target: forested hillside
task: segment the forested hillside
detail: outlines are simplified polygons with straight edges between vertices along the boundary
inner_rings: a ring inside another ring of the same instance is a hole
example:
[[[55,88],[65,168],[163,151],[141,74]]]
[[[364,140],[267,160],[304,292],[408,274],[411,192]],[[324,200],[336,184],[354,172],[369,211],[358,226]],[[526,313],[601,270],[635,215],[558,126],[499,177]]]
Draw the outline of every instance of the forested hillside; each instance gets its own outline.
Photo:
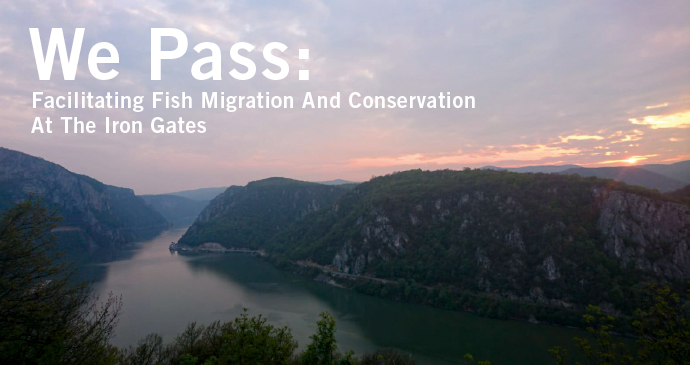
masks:
[[[90,177],[73,173],[56,164],[16,151],[0,148],[0,211],[7,209],[17,202],[27,198],[31,194],[41,197],[49,207],[57,209],[59,214],[63,218],[55,232],[70,241],[70,246],[112,247],[152,236],[169,226],[163,216],[150,207],[130,189],[106,185]]]
[[[181,244],[193,246],[208,242],[217,242],[228,248],[264,248],[275,263],[306,272],[323,281],[354,287],[372,294],[423,302],[450,308],[477,310],[487,306],[477,302],[488,300],[508,316],[525,316],[523,305],[540,306],[578,312],[587,304],[599,304],[615,313],[630,313],[635,306],[637,292],[647,281],[664,282],[681,289],[690,277],[690,206],[679,194],[666,194],[609,180],[568,175],[466,169],[462,171],[408,171],[375,178],[348,190],[279,178],[256,181],[244,187],[231,187],[208,206],[181,240]]]
[[[314,213],[274,237],[271,249],[293,260],[308,260],[347,274],[403,281],[399,298],[418,296],[421,301],[442,302],[440,290],[433,293],[421,288],[440,288],[447,292],[483,293],[521,303],[531,303],[568,309],[593,303],[628,312],[633,309],[635,290],[647,280],[666,282],[681,286],[690,276],[690,207],[679,199],[652,191],[611,181],[570,175],[528,174],[470,169],[463,171],[409,171],[372,179],[345,195],[329,208]],[[383,285],[365,290],[384,290]],[[447,302],[452,307],[463,304]]]
[[[233,186],[212,200],[178,243],[187,246],[195,246],[210,242],[219,243],[225,247],[242,248],[262,248],[277,233],[309,213],[329,205],[352,187],[346,186],[332,186],[283,178],[271,178],[250,183],[244,187]]]

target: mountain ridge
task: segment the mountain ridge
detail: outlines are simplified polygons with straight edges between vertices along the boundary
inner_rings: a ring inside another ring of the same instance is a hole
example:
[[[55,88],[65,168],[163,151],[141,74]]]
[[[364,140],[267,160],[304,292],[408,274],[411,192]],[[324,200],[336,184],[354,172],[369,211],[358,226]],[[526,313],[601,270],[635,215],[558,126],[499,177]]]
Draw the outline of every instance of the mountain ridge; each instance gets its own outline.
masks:
[[[577,173],[585,177],[593,176],[604,179],[613,179],[631,185],[637,185],[652,189],[656,189],[664,193],[679,189],[690,183],[690,159],[669,164],[649,164],[625,166],[591,167],[587,167],[576,165],[539,165],[508,168],[493,166],[485,166],[480,169],[525,173]]]
[[[70,227],[69,232],[77,234],[72,237],[82,241],[79,245],[85,245],[89,248],[104,247],[116,247],[140,239],[148,238],[168,227],[168,223],[163,216],[151,208],[140,198],[135,195],[132,189],[110,186],[90,177],[72,172],[59,165],[38,157],[0,147],[0,211],[8,208],[16,202],[25,199],[32,193],[44,199],[45,203],[57,209],[62,217],[61,227]]]
[[[663,193],[669,192],[683,188],[686,184],[682,182],[666,176],[647,170],[642,167],[626,166],[616,166],[618,167],[578,168],[572,168],[559,172],[559,174],[576,174],[585,177],[595,177],[603,179],[610,179],[623,182],[629,185],[635,185],[657,190]]]
[[[276,265],[304,272],[320,281],[349,285],[371,294],[417,301],[450,308],[475,310],[483,299],[467,302],[463,298],[482,298],[487,295],[498,302],[522,303],[513,315],[523,318],[536,314],[535,309],[523,310],[534,305],[568,311],[584,308],[586,304],[597,303],[628,314],[636,305],[629,300],[644,281],[653,280],[683,286],[682,281],[690,277],[690,207],[679,198],[644,188],[608,180],[556,174],[523,174],[503,171],[469,170],[407,171],[375,178],[339,195],[329,204],[293,215],[292,223],[277,228],[263,218],[262,213],[271,215],[278,203],[263,204],[262,195],[250,194],[241,186],[209,205],[198,221],[209,221],[236,208],[245,195],[255,196],[251,204],[257,208],[248,219],[254,220],[252,228],[263,234],[250,245],[237,245],[231,240],[204,239],[191,227],[180,242],[198,245],[207,242],[221,243],[227,248],[263,249]],[[274,181],[258,181],[247,185],[280,188]],[[232,231],[234,226],[218,221],[216,232]],[[422,294],[406,296],[407,290],[391,294],[407,287]],[[349,283],[342,278],[363,279],[364,283]],[[313,186],[297,182],[301,186]]]
[[[285,178],[274,177],[249,183],[245,186],[231,186],[222,194],[213,199],[199,215],[192,225],[179,241],[179,245],[196,246],[206,243],[218,243],[227,247],[256,249],[263,241],[268,239],[277,231],[313,211],[330,204],[339,196],[349,190],[346,186],[328,185]]]

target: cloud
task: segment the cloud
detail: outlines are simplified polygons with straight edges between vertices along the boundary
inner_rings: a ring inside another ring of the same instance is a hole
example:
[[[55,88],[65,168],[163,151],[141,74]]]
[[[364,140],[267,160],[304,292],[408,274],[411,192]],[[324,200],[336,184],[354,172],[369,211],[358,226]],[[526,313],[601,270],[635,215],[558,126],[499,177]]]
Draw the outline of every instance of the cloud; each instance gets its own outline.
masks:
[[[687,122],[661,118],[690,108],[687,15],[690,3],[680,0],[635,4],[608,2],[592,4],[573,2],[544,5],[533,2],[495,4],[479,0],[418,2],[326,1],[261,2],[214,0],[73,2],[59,0],[0,1],[0,140],[1,145],[54,160],[66,167],[110,183],[135,188],[138,193],[237,184],[276,175],[315,180],[338,178],[360,180],[389,171],[392,167],[421,165],[432,168],[487,164],[554,163],[598,164],[604,158],[656,155],[645,161],[660,161],[690,154],[688,143],[668,143],[672,138],[687,141]],[[199,95],[203,91],[222,91],[229,95],[256,95],[257,91],[294,96],[296,106],[305,92],[329,96],[357,91],[364,95],[436,95],[440,92],[476,96],[476,110],[370,110],[334,109],[245,111],[234,113],[208,109],[126,111],[68,110],[81,120],[140,119],[145,123],[154,117],[207,121],[207,135],[62,135],[38,136],[29,134],[34,116],[60,118],[60,112],[30,108],[32,91],[60,94],[69,91],[113,92],[150,97],[152,90]],[[68,40],[77,26],[87,28],[76,81],[61,81],[59,64],[52,70],[58,77],[49,82],[38,81],[28,28],[39,27],[45,43],[52,27],[63,27]],[[185,31],[189,40],[188,54],[177,60],[164,61],[162,82],[150,82],[150,31],[151,27],[175,27]],[[102,40],[114,44],[120,53],[119,76],[105,83],[91,78],[86,63],[89,47]],[[208,41],[218,44],[222,51],[223,81],[196,81],[190,73],[192,63],[203,56],[191,50],[196,44]],[[261,48],[270,41],[280,41],[289,47],[285,54],[292,73],[279,83],[264,79],[259,72],[268,66],[261,57]],[[235,65],[229,58],[229,48],[237,41],[249,42],[258,48],[249,55],[257,64],[257,77],[244,83],[234,80],[227,74]],[[297,81],[298,69],[310,70],[309,82]],[[310,60],[298,60],[297,49],[310,48]],[[631,123],[631,118],[649,127]]]
[[[568,149],[543,145],[515,145],[505,149],[499,149],[494,147],[483,149],[474,153],[464,153],[461,151],[455,154],[436,156],[431,156],[419,153],[390,157],[377,157],[357,158],[349,161],[349,165],[360,167],[382,167],[405,166],[428,165],[473,165],[483,163],[492,163],[510,161],[532,162],[539,161],[549,158],[568,156],[579,154],[581,151],[575,148]]]
[[[628,120],[633,124],[642,125],[649,125],[652,129],[669,128],[690,128],[690,110],[667,115],[658,115],[646,116],[641,119],[632,118]]]
[[[622,136],[624,138],[614,140],[610,142],[612,144],[626,142],[636,141],[641,140],[644,134],[645,133],[641,131],[636,129],[634,131],[628,132],[618,131],[610,136],[608,137],[611,138],[620,137]]]
[[[646,106],[645,109],[653,109],[666,107],[670,104],[668,103],[663,103],[661,104],[654,105],[648,106]]]
[[[572,135],[565,137],[559,136],[561,143],[566,143],[570,141],[571,140],[600,140],[604,139],[604,137],[595,135]]]

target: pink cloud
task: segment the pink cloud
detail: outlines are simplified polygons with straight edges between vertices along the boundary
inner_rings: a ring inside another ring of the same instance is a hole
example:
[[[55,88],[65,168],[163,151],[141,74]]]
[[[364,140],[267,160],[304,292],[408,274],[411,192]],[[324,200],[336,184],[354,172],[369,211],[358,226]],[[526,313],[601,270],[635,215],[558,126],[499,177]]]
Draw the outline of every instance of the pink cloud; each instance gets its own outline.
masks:
[[[474,153],[464,153],[460,150],[455,154],[430,156],[419,153],[388,157],[373,157],[357,158],[349,160],[349,165],[357,167],[380,167],[399,166],[422,165],[446,165],[492,163],[506,161],[539,161],[548,158],[577,155],[582,151],[576,148],[565,148],[548,146],[543,144],[527,145],[522,145],[515,145],[503,149],[491,148],[487,148]]]

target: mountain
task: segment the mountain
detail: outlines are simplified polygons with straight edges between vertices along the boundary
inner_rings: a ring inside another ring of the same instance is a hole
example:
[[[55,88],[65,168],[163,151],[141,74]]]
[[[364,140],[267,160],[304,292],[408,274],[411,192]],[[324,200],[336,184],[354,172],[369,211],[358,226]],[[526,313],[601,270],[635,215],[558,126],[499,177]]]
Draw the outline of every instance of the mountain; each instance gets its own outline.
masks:
[[[142,195],[140,196],[146,203],[152,207],[175,226],[183,226],[192,224],[197,217],[208,204],[210,200],[194,200],[180,196],[162,194],[164,195]]]
[[[483,169],[493,170],[500,171],[506,171],[524,173],[557,173],[573,168],[578,168],[581,166],[575,165],[538,165],[536,166],[526,166],[514,168],[504,168],[493,166],[487,166],[480,168]]]
[[[319,182],[315,182],[317,183],[325,185],[342,185],[355,184],[359,184],[359,182],[348,181],[346,180],[340,179],[336,179],[334,180],[325,181]]]
[[[690,160],[686,161],[682,161],[671,164],[651,164],[641,165],[640,167],[646,170],[660,174],[674,179],[682,182],[685,184],[690,184]]]
[[[678,190],[671,192],[667,193],[667,194],[675,199],[683,201],[687,204],[690,204],[690,184]]]
[[[583,177],[595,177],[603,179],[611,179],[625,183],[629,185],[636,185],[645,187],[651,189],[655,189],[661,192],[670,192],[681,188],[686,184],[680,181],[648,170],[642,167],[626,166],[620,166],[616,167],[610,167],[588,168],[581,167],[568,169],[559,173],[561,174],[576,174]]]
[[[677,197],[608,180],[556,174],[523,174],[493,170],[433,171],[414,170],[375,178],[350,190],[278,178],[250,183],[247,187],[232,187],[211,202],[180,242],[192,246],[207,242],[218,242],[229,248],[264,248],[271,262],[306,274],[318,280],[354,288],[368,293],[401,300],[410,300],[449,308],[481,311],[502,317],[534,318],[566,324],[577,323],[586,304],[595,303],[615,313],[630,313],[638,303],[634,299],[645,281],[655,280],[680,288],[690,276],[690,206]]]
[[[164,195],[171,195],[178,196],[193,200],[204,201],[209,201],[221,194],[228,188],[225,187],[218,187],[214,188],[203,188],[192,190],[188,190],[163,194]]]
[[[43,198],[45,203],[52,207],[57,208],[63,219],[59,227],[55,230],[58,235],[78,240],[80,246],[99,247],[114,247],[137,240],[150,237],[168,227],[168,223],[163,216],[150,207],[130,189],[110,186],[84,175],[73,173],[58,165],[30,155],[0,147],[0,211],[7,209],[14,203],[26,198],[33,193]]]
[[[283,178],[270,178],[253,182],[244,187],[232,186],[222,194],[213,199],[179,241],[179,245],[196,246],[205,243],[218,243],[226,247],[241,248],[259,248],[264,246],[276,233],[315,210],[329,205],[350,189],[339,186],[332,186]]]

